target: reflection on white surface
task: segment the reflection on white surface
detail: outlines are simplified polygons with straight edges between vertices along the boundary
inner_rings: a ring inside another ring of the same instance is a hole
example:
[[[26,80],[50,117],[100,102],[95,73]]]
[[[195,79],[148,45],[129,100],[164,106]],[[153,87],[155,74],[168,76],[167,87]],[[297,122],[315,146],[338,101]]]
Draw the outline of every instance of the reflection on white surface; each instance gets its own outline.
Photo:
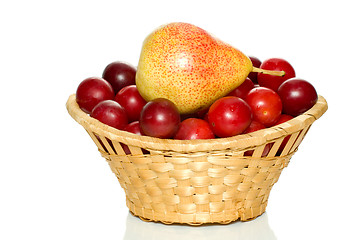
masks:
[[[254,240],[258,239],[263,240],[276,240],[276,238],[268,223],[267,212],[254,220],[247,222],[242,222],[238,221],[227,225],[216,225],[192,226],[175,224],[173,225],[166,225],[161,223],[145,222],[129,213],[126,222],[126,231],[123,240],[161,240],[159,239],[176,240],[190,239],[201,240],[220,240],[218,239],[244,240],[249,239]]]

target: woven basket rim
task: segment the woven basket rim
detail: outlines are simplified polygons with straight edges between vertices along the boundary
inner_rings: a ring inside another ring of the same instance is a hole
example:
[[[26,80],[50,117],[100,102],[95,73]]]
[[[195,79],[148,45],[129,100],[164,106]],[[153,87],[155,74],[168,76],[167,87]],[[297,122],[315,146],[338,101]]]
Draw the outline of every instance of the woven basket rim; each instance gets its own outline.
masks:
[[[69,97],[66,104],[66,108],[73,119],[85,128],[112,140],[134,145],[143,148],[162,151],[194,152],[222,150],[230,148],[238,148],[245,149],[255,146],[262,145],[293,133],[302,129],[310,125],[324,114],[328,108],[327,102],[324,97],[319,95],[317,103],[310,109],[304,113],[284,123],[268,128],[247,134],[243,134],[225,138],[190,140],[162,139],[148,136],[141,136],[125,131],[119,130],[102,123],[96,119],[91,117],[83,111],[80,108],[76,101],[76,95],[72,93]]]

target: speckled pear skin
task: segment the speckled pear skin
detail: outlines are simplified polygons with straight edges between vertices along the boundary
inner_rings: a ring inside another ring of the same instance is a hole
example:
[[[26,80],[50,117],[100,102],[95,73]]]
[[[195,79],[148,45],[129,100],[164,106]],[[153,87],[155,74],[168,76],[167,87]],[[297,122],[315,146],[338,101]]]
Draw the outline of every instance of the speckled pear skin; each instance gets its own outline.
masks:
[[[207,108],[216,100],[221,97],[226,95],[242,83],[251,71],[253,67],[250,59],[240,51],[214,37],[204,30],[191,24],[185,23],[172,23],[162,26],[151,33],[144,41],[137,69],[136,79],[136,83],[138,90],[144,99],[148,101],[158,98],[166,98],[175,103],[181,114],[193,113],[199,110]]]

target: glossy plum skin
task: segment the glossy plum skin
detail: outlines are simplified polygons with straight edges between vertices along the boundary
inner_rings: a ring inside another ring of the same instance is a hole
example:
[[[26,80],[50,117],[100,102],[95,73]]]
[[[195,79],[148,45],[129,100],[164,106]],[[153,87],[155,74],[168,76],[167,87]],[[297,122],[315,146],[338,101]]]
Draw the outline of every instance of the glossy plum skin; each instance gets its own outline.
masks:
[[[139,93],[137,89],[136,85],[130,85],[123,88],[117,93],[115,97],[115,101],[119,103],[122,107],[123,106],[126,111],[127,115],[129,119],[129,122],[138,121],[140,117],[140,114],[143,108],[147,102],[145,101]]]
[[[76,100],[79,106],[83,111],[87,113],[91,113],[93,108],[102,101],[107,100],[112,100],[114,97],[114,92],[110,84],[102,78],[96,77],[90,77],[82,81],[79,85],[76,92]]]
[[[229,137],[237,135],[242,133],[250,124],[252,120],[252,113],[250,108],[248,104],[242,99],[237,97],[231,96],[227,96],[217,100],[213,103],[209,109],[207,118],[212,130],[217,137]]]
[[[246,97],[246,101],[251,108],[253,115],[253,119],[261,123],[266,127],[270,127],[274,125],[278,120],[282,112],[282,104],[281,100],[279,96],[276,92],[271,89],[263,87],[258,87],[251,90]]]
[[[122,130],[126,131],[142,136],[144,135],[141,130],[140,126],[139,121],[134,121],[130,123]]]
[[[278,125],[285,122],[290,120],[293,119],[293,116],[292,116],[285,114],[281,114],[280,118],[278,120],[275,124],[276,125]]]
[[[281,58],[271,58],[264,61],[263,61],[260,67],[262,69],[271,70],[282,71],[286,72],[284,76],[276,76],[267,74],[259,73],[257,79],[260,86],[269,88],[275,91],[277,91],[278,87],[285,81],[288,79],[295,77],[295,71],[291,64],[287,61]]]
[[[135,83],[136,69],[132,66],[124,62],[117,61],[111,63],[107,65],[103,72],[102,76],[105,80],[109,82],[113,88],[115,94],[124,87],[130,85],[134,85]]]
[[[254,88],[254,83],[250,80],[252,79],[246,78],[244,82],[239,86],[229,93],[228,96],[235,96],[240,98],[245,99],[249,91]]]
[[[211,139],[215,138],[215,136],[211,129],[211,128],[208,122],[202,119],[194,118],[187,118],[181,122],[178,130],[174,137],[174,139],[183,140],[204,139]]]
[[[310,108],[314,106],[318,99],[318,96],[316,91],[312,84],[311,84],[305,80],[297,78],[293,78],[284,82],[278,89],[278,93],[282,101],[283,105],[283,113],[290,115],[294,117],[299,115],[310,109]]]
[[[126,127],[128,123],[128,119],[124,108],[118,103],[113,100],[105,100],[96,105],[93,110],[90,116],[98,120],[103,123],[115,128],[122,130]]]
[[[243,133],[244,134],[245,134],[257,131],[263,129],[267,128],[261,123],[257,121],[253,120],[252,121],[251,123]]]
[[[141,129],[144,134],[148,136],[160,138],[172,138],[177,131],[181,120],[179,112],[177,108],[174,103],[167,99],[162,98],[158,98],[148,102],[143,108],[141,113],[139,122],[140,122]]]
[[[252,56],[249,56],[249,57],[251,61],[253,66],[259,68],[262,62],[256,57]],[[249,72],[248,79],[249,77],[251,81],[255,84],[259,83],[258,82],[257,77],[258,77],[258,73],[254,72],[251,72],[250,74]]]

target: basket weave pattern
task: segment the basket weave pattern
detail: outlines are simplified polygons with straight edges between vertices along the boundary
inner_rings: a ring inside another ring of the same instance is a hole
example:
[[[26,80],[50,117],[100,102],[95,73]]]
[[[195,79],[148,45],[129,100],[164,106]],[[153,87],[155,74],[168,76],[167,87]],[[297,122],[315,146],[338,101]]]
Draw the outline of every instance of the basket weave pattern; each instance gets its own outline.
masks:
[[[316,105],[304,114],[277,126],[248,134],[228,138],[205,140],[180,140],[160,139],[144,136],[140,136],[112,128],[90,117],[79,109],[73,94],[67,101],[67,108],[71,116],[84,127],[98,148],[101,154],[107,161],[112,171],[116,176],[126,194],[126,202],[129,209],[132,213],[144,220],[171,223],[201,224],[208,223],[227,223],[237,220],[246,221],[254,218],[264,213],[272,186],[277,182],[283,168],[287,166],[292,156],[305,136],[313,122],[321,116],[327,110],[327,104],[324,98],[320,96]],[[271,147],[269,153],[262,158],[262,153],[268,143]],[[278,150],[286,136],[289,140],[282,151]],[[246,156],[245,152],[253,150],[251,156]],[[126,150],[131,152],[126,154]]]

